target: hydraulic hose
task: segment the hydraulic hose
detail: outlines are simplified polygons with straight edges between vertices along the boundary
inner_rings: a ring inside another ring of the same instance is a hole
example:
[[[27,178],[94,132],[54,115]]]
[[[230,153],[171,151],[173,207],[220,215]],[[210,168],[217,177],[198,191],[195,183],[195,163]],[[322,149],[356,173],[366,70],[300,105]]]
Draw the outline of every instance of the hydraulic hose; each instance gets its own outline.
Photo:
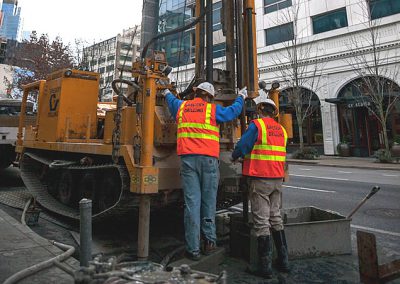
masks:
[[[146,57],[148,49],[157,39],[181,32],[189,29],[193,27],[203,19],[209,9],[211,9],[211,7],[207,7],[203,13],[193,21],[190,23],[186,25],[169,31],[159,34],[151,39],[150,41],[146,43],[146,44],[143,48],[141,55],[142,60],[143,59]]]
[[[75,251],[75,248],[72,246],[56,242],[57,241],[50,241],[52,244],[65,251],[61,254],[55,257],[39,263],[27,268],[20,271],[7,278],[3,284],[11,284],[16,283],[21,280],[29,276],[53,265],[58,265],[57,263],[62,261],[66,259],[72,255]]]
[[[32,201],[32,198],[30,198],[26,203],[23,210],[21,218],[21,223],[26,226],[27,225],[25,219],[26,213]]]

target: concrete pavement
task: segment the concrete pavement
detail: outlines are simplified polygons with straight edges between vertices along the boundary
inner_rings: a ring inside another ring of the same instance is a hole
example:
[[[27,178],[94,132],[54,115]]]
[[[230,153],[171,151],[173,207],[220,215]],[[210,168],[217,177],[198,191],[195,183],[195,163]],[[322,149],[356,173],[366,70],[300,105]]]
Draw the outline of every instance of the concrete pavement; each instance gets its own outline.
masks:
[[[376,159],[367,157],[366,158],[354,157],[325,156],[324,156],[324,155],[319,157],[319,159],[315,160],[308,160],[294,159],[289,156],[288,159],[289,164],[303,164],[323,166],[339,167],[352,168],[369,169],[386,170],[395,170],[400,171],[400,163],[382,163],[376,162]]]
[[[23,225],[12,217],[0,209],[0,283],[2,283],[10,276],[17,272],[40,262],[47,260],[63,253],[63,251],[53,245],[47,240],[41,237],[34,232],[27,226]],[[57,267],[53,266],[38,273],[28,277],[17,283],[52,283],[65,284],[74,282],[73,277]],[[79,263],[74,258],[69,258],[67,261],[63,262],[67,267],[73,270],[79,268]]]

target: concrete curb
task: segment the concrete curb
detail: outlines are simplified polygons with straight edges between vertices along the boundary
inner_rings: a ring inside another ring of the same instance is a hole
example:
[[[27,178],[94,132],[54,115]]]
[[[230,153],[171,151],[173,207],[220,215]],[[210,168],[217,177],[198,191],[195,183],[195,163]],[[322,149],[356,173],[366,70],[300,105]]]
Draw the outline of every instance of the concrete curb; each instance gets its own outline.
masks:
[[[387,170],[400,171],[400,165],[398,166],[391,166],[387,164],[381,164],[377,163],[376,165],[368,165],[370,164],[360,165],[349,164],[343,163],[344,164],[339,164],[321,163],[321,161],[315,160],[307,161],[301,160],[289,159],[287,160],[289,164],[306,165],[319,166],[332,167],[351,168],[364,169],[383,170]],[[384,167],[381,166],[384,165]]]

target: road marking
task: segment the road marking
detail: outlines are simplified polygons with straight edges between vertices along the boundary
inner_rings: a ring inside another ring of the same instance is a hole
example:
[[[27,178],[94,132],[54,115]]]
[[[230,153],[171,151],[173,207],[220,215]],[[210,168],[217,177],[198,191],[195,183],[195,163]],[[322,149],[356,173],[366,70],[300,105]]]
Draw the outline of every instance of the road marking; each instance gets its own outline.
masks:
[[[392,174],[383,174],[383,176],[390,177],[397,177],[400,175]]]
[[[338,178],[328,177],[312,176],[302,175],[290,174],[290,176],[302,177],[306,177],[313,178],[322,179],[335,180],[348,181],[349,179]]]
[[[352,228],[365,230],[373,232],[385,234],[393,236],[400,237],[400,233],[388,231],[378,229],[367,227],[360,226],[356,225],[351,225]]]
[[[336,193],[336,191],[325,190],[317,189],[308,188],[295,186],[283,185],[283,187],[291,188],[295,188],[303,190],[312,191],[320,192],[331,193]]]
[[[299,168],[299,170],[308,171],[312,170],[311,169],[307,168]]]
[[[340,173],[346,174],[350,174],[353,172],[343,171],[337,171]]]

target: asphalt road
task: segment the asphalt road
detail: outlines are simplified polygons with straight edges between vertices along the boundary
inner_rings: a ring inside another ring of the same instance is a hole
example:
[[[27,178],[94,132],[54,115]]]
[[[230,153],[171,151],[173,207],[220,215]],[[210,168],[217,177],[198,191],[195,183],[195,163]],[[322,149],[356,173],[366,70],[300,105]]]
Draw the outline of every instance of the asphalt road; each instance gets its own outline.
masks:
[[[382,253],[383,257],[391,259],[395,257],[400,258],[400,171],[378,170],[346,168],[297,165],[291,165],[290,170],[290,181],[284,185],[283,194],[283,208],[310,206],[314,206],[326,210],[331,210],[347,216],[371,190],[373,186],[377,185],[381,188],[379,192],[368,200],[353,216],[351,223],[354,241],[355,240],[355,230],[364,230],[376,234],[378,246],[382,248]]]

